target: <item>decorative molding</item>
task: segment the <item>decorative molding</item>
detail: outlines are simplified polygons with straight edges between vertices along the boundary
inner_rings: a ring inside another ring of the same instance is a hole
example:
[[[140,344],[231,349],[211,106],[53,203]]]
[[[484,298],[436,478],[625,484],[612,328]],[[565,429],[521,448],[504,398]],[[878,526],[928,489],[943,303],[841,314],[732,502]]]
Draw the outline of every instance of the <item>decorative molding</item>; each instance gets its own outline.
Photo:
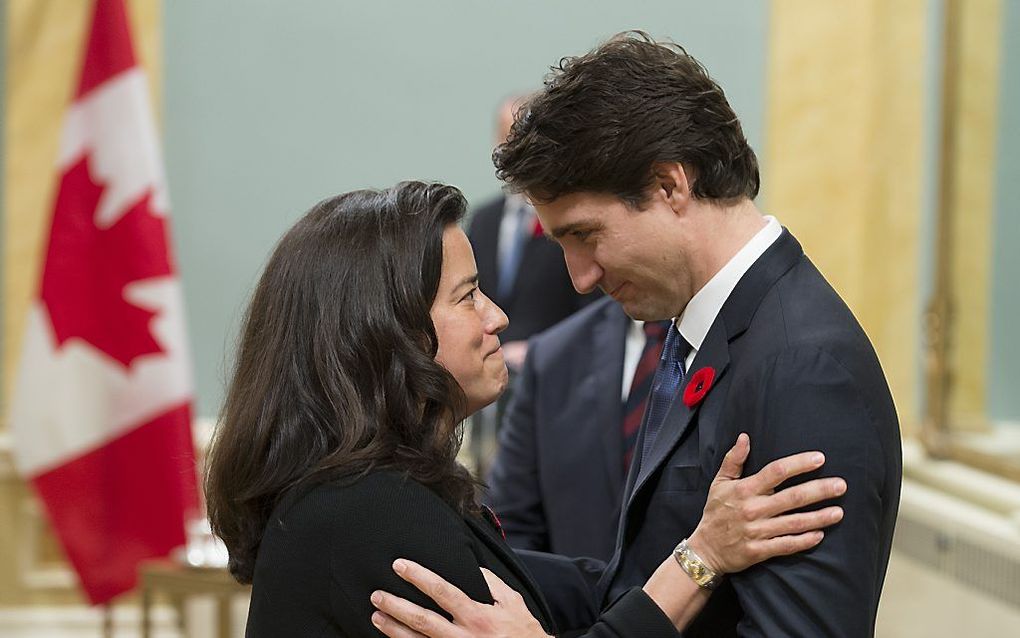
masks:
[[[103,609],[81,605],[65,606],[0,607],[0,634],[6,638],[94,638],[103,634],[105,618]],[[136,605],[121,605],[113,607],[112,634],[115,638],[140,637],[141,610]],[[154,638],[181,638],[178,628],[176,614],[170,607],[158,606],[153,609],[151,620]]]

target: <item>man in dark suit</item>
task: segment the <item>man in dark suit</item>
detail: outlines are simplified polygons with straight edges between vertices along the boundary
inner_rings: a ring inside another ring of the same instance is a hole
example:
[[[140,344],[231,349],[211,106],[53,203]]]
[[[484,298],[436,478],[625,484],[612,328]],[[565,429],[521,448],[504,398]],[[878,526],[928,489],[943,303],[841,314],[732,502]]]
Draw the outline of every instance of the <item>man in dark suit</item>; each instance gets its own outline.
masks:
[[[518,371],[523,363],[529,337],[550,327],[579,309],[590,300],[574,289],[563,261],[559,247],[545,236],[541,229],[533,207],[523,195],[514,193],[500,195],[479,207],[472,215],[468,236],[475,254],[480,288],[502,308],[511,322],[501,336],[505,359],[512,372]],[[496,143],[503,143],[513,121],[514,108],[524,97],[507,99],[501,106],[497,120]]]
[[[603,298],[532,338],[499,434],[499,446],[488,482],[487,502],[500,518],[508,542],[515,548],[541,551],[575,557],[593,557],[607,562],[613,555],[626,470],[631,460],[644,405],[667,327],[665,321],[644,325],[629,318],[614,300]]]
[[[525,196],[517,192],[495,197],[473,212],[467,234],[476,258],[480,288],[502,308],[511,323],[501,335],[504,358],[511,375],[511,391],[472,418],[469,453],[479,474],[486,475],[493,454],[498,430],[516,383],[514,377],[521,368],[527,353],[528,339],[572,314],[589,302],[595,295],[582,296],[573,287],[558,246],[543,233],[534,209]],[[526,97],[518,96],[504,100],[497,115],[495,141],[498,145],[505,140],[513,121],[514,110]]]
[[[805,255],[795,238],[753,204],[760,184],[757,161],[725,96],[701,65],[678,46],[654,42],[644,34],[623,34],[583,56],[563,59],[541,93],[527,103],[508,140],[494,155],[498,176],[533,200],[546,231],[559,241],[575,288],[582,292],[598,287],[617,300],[632,319],[672,321],[624,493],[616,552],[608,565],[533,553],[525,556],[563,630],[592,621],[594,611],[628,588],[643,583],[675,541],[696,529],[714,473],[739,432],[749,432],[752,449],[745,474],[791,452],[817,448],[826,454],[825,473],[845,478],[849,489],[839,502],[846,514],[817,547],[801,554],[771,559],[721,579],[714,573],[721,557],[706,554],[695,533],[675,548],[676,561],[703,590],[708,601],[685,631],[684,636],[872,636],[895,523],[902,470],[898,421],[887,384],[872,345],[849,309]]]

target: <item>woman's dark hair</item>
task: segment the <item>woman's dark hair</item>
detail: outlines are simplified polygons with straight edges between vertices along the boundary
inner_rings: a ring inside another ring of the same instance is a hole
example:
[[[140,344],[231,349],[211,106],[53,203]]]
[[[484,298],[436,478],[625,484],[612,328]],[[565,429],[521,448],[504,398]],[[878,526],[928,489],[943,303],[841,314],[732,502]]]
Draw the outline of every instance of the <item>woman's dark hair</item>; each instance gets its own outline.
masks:
[[[454,377],[433,360],[439,346],[430,314],[441,276],[443,229],[462,220],[467,204],[458,189],[440,184],[405,182],[384,191],[363,190],[336,196],[314,206],[280,239],[255,290],[243,323],[232,376],[208,460],[205,492],[213,531],[227,544],[230,571],[239,582],[251,582],[258,549],[271,512],[287,491],[340,477],[354,478],[376,468],[394,468],[427,486],[460,512],[477,512],[475,480],[454,458],[460,446],[460,424],[466,400]]]
[[[693,170],[692,194],[699,198],[729,201],[756,196],[760,185],[757,160],[720,86],[711,79],[704,67],[677,44],[657,42],[641,31],[620,34],[583,56],[563,58],[547,77],[544,89],[519,108],[508,140],[493,152],[497,175],[515,192],[525,192],[533,199],[547,202],[578,191],[613,194],[634,207],[640,207],[654,181],[653,165],[658,162],[679,162]]]

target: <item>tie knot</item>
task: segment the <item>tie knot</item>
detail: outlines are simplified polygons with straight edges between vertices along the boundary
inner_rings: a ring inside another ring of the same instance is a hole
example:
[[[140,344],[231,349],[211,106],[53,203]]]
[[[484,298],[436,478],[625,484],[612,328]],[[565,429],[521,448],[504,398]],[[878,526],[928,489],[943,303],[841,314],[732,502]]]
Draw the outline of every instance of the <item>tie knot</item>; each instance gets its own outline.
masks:
[[[692,347],[673,325],[669,323],[669,328],[665,340],[663,351],[661,356],[661,360],[682,363],[691,352]]]

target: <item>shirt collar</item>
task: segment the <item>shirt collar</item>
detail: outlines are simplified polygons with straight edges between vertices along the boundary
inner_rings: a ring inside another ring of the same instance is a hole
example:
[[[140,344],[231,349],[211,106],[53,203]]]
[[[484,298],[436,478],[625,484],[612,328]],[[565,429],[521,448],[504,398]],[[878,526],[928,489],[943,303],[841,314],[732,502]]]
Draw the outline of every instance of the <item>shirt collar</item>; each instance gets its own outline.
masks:
[[[699,350],[710,328],[733,289],[739,281],[755,262],[782,234],[782,225],[772,216],[765,216],[766,224],[693,296],[680,316],[674,323],[680,333],[695,351]]]

